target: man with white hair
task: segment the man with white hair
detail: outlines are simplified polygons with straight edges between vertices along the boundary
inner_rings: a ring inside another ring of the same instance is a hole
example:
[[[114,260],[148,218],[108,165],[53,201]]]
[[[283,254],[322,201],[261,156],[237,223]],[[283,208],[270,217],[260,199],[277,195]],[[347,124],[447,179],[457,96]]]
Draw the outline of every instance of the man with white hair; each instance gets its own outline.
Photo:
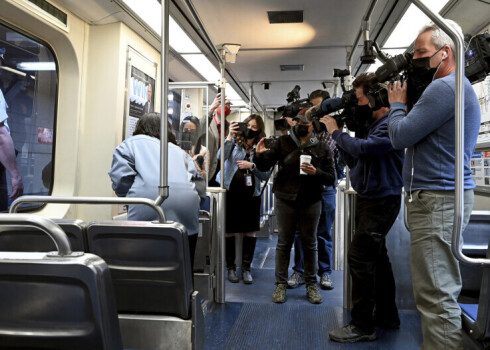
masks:
[[[447,34],[434,24],[429,24],[421,30],[415,42],[412,69],[408,82],[409,87],[407,100],[407,85],[396,81],[388,90],[390,104],[389,135],[395,149],[407,148],[403,170],[404,186],[407,193],[406,202],[411,243],[411,268],[415,301],[421,316],[424,341],[420,349],[462,349],[461,312],[457,300],[462,284],[458,262],[451,251],[454,210],[455,182],[454,178],[455,140],[455,51],[454,44]],[[469,80],[464,77],[464,206],[463,229],[467,225],[473,206],[475,185],[469,163],[476,144],[481,118],[478,100]],[[454,21],[446,21],[463,36],[461,29]],[[406,103],[413,108],[406,112]]]

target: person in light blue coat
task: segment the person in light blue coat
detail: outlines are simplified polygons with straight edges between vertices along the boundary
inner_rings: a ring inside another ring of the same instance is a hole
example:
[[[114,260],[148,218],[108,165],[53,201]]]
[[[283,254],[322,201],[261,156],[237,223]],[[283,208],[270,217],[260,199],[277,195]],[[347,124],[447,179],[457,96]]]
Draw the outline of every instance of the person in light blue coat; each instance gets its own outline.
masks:
[[[228,278],[230,282],[237,283],[239,279],[236,273],[235,258],[235,233],[243,233],[242,260],[242,274],[244,283],[249,284],[254,283],[250,270],[256,243],[255,231],[260,230],[260,206],[261,182],[268,180],[271,171],[263,172],[258,170],[253,162],[253,151],[256,144],[265,136],[263,120],[260,116],[253,114],[243,121],[248,127],[243,131],[239,131],[239,124],[233,121],[230,126],[230,132],[225,141],[223,154],[225,159],[224,172],[224,182],[223,187],[227,189],[226,200],[226,260],[228,272]],[[216,182],[221,183],[221,169],[216,176]],[[221,148],[216,156],[221,160]]]
[[[114,151],[112,165],[109,174],[112,181],[112,187],[118,197],[140,197],[154,199],[158,198],[158,189],[160,176],[160,115],[156,113],[149,113],[139,119],[134,132],[132,136],[122,142]],[[192,158],[178,146],[170,124],[168,124],[168,164],[172,164],[168,172],[169,197],[163,202],[162,207],[168,220],[179,222],[185,226],[188,234],[192,261],[199,229],[199,220],[200,198],[205,197],[205,183],[195,167]],[[157,220],[157,213],[149,207],[137,205],[128,207],[128,220],[147,221]]]

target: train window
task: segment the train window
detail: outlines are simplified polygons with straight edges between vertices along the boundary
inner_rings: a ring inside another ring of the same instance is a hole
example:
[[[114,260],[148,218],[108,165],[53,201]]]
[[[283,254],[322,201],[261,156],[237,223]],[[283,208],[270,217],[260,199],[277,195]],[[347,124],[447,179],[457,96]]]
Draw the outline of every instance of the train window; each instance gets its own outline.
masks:
[[[2,140],[0,144],[1,161],[0,168],[0,211],[6,211],[20,186],[16,180],[19,170],[22,179],[24,195],[50,195],[53,181],[53,158],[55,135],[55,118],[57,89],[58,83],[57,64],[51,49],[42,43],[18,31],[0,23],[0,129]]]

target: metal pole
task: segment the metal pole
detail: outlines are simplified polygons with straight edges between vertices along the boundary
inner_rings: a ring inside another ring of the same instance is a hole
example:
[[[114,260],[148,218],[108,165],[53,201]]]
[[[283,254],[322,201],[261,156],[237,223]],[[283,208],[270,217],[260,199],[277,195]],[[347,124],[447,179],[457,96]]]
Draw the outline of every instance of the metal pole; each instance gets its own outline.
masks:
[[[225,102],[226,85],[225,70],[225,56],[226,54],[224,49],[222,49],[221,52],[222,63],[220,63],[221,75],[221,117],[220,124],[221,122],[220,143],[221,154],[220,161],[220,186],[223,190],[224,186],[224,142],[226,130]]]
[[[110,197],[71,197],[41,196],[23,196],[16,199],[12,204],[9,211],[11,213],[16,213],[19,206],[23,203],[46,203],[69,204],[121,204],[125,205],[130,204],[135,205],[139,204],[148,206],[157,212],[160,223],[165,223],[165,216],[162,207],[156,204],[153,200],[145,198],[130,198],[126,197],[122,198]]]
[[[464,50],[463,39],[459,33],[449,25],[445,21],[439,14],[433,12],[419,0],[410,0],[436,24],[448,34],[455,44],[455,59],[456,63],[455,82],[455,181],[455,205],[451,248],[453,253],[457,259],[463,263],[470,264],[477,264],[486,267],[490,267],[490,259],[476,259],[470,258],[462,253],[461,239],[464,213],[464,180],[463,176],[464,170],[464,154],[463,150],[464,144],[464,127],[463,123],[464,117],[464,107],[463,103],[464,99],[463,78],[464,80]]]
[[[216,278],[215,301],[220,304],[225,303],[225,230],[225,200],[226,190],[222,188],[214,188],[208,188],[208,190],[213,197],[210,199],[215,199],[216,206],[215,210],[212,214],[212,218],[216,218],[216,240],[216,250],[217,254],[216,259]]]
[[[169,0],[162,0],[161,5],[161,77],[160,81],[161,85],[161,114],[160,157],[160,177],[159,194],[155,201],[155,205],[161,205],[166,198],[168,198],[169,193],[168,180],[168,168],[167,164],[168,156],[168,144],[167,140],[168,126],[168,68],[169,46]]]
[[[253,83],[250,83],[249,90],[249,104],[250,114],[253,114]]]

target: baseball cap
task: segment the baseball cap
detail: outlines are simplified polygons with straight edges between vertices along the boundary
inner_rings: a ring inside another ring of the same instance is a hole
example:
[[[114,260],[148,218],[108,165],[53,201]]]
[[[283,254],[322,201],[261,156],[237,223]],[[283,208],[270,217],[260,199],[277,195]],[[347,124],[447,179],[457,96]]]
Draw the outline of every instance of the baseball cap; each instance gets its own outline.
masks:
[[[225,117],[227,117],[231,112],[231,110],[229,106],[227,105],[225,105]],[[222,110],[221,106],[219,106],[216,111],[219,116],[221,117],[221,108]]]
[[[303,109],[292,119],[295,120],[299,120],[305,123],[310,123],[311,121],[311,120],[306,114],[307,109]]]

